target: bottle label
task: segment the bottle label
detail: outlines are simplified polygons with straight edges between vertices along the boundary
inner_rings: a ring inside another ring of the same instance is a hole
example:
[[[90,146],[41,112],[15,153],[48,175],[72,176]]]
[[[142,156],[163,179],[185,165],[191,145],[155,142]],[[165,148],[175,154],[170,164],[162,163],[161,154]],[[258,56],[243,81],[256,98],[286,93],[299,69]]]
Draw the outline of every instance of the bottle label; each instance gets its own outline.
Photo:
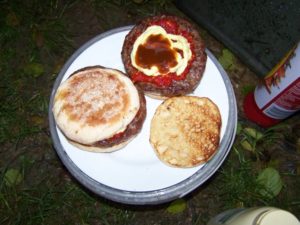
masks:
[[[300,77],[296,80],[287,88],[272,100],[269,105],[267,105],[262,109],[264,113],[270,117],[277,119],[282,119],[286,118],[294,113],[300,109]]]
[[[266,76],[264,85],[259,85],[255,90],[254,95],[255,101],[262,112],[266,115],[272,118],[277,119],[284,119],[291,115],[300,109],[300,43],[294,51],[290,51],[288,55],[285,57],[283,62],[270,75]]]

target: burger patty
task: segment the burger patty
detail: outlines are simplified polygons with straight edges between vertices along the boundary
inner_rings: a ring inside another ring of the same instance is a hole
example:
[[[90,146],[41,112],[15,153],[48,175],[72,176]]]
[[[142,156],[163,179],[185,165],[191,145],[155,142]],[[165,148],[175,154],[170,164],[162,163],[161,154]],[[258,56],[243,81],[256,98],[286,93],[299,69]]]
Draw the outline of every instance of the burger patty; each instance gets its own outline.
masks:
[[[157,93],[167,97],[182,95],[192,92],[198,85],[202,77],[206,64],[207,56],[205,52],[205,45],[198,32],[192,25],[191,23],[186,20],[179,18],[175,16],[166,15],[162,15],[145,19],[139,23],[135,26],[133,28],[126,37],[123,46],[121,54],[124,65],[128,76],[130,77],[139,71],[132,65],[131,58],[131,53],[135,42],[139,35],[141,35],[147,28],[153,24],[159,23],[159,21],[173,21],[177,23],[179,33],[188,33],[191,37],[190,44],[193,48],[192,52],[194,59],[187,65],[190,67],[184,80],[172,80],[172,83],[168,86],[159,86],[154,83],[138,81],[135,83],[142,89],[146,92],[151,93]]]
[[[106,148],[114,146],[124,142],[135,136],[138,132],[139,133],[142,128],[146,115],[146,102],[145,97],[142,91],[138,89],[140,103],[140,107],[137,113],[132,121],[127,125],[126,130],[119,134],[117,134],[111,138],[106,139],[99,141],[96,142],[91,145],[84,145],[90,147],[95,147]]]

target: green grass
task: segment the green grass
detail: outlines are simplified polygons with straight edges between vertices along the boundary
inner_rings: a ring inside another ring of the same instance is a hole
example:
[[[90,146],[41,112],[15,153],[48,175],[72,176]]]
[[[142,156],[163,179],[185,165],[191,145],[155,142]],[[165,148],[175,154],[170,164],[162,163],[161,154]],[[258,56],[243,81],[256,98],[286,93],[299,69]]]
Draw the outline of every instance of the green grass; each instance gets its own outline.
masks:
[[[109,206],[105,204],[99,204],[96,197],[87,193],[87,192],[72,182],[61,187],[47,186],[42,185],[35,187],[28,188],[12,187],[7,187],[2,184],[1,187],[0,207],[1,211],[0,224],[73,224],[95,224],[96,222],[100,224],[129,224],[129,222],[132,217],[132,213],[126,210],[123,210]]]
[[[219,197],[221,197],[223,201],[225,209],[240,207],[249,207],[265,205],[266,206],[273,206],[290,210],[292,205],[298,210],[300,206],[298,200],[299,202],[299,192],[296,186],[299,185],[299,177],[295,174],[280,171],[280,164],[278,163],[278,159],[273,159],[266,156],[271,152],[267,152],[279,143],[283,135],[282,131],[287,129],[284,124],[264,130],[259,130],[253,127],[243,127],[239,124],[240,128],[237,134],[235,143],[231,150],[228,160],[224,163],[214,184],[218,191]],[[275,195],[260,182],[258,181],[258,177],[265,168],[273,168],[279,172],[283,185],[279,193]],[[285,159],[280,158],[281,162],[286,163]]]
[[[174,7],[172,4],[172,0],[112,0],[114,1],[106,0],[94,0],[93,3],[94,7],[96,10],[96,16],[102,19],[98,20],[101,21],[101,27],[106,30],[112,27],[116,27],[120,24],[120,20],[124,20],[125,15],[125,22],[131,25],[135,22],[140,19],[148,16],[152,16],[161,13],[171,13],[174,11]]]
[[[224,207],[227,208],[246,207],[250,207],[256,205],[269,205],[272,203],[272,199],[269,199],[261,195],[259,191],[262,187],[258,184],[257,179],[258,172],[256,168],[253,168],[254,164],[250,161],[245,159],[242,153],[234,147],[232,148],[234,156],[226,162],[225,167],[221,170],[219,180],[216,187],[221,187],[219,191],[221,196],[224,201]]]
[[[22,139],[39,131],[39,127],[32,123],[33,116],[46,116],[47,112],[49,94],[47,89],[45,90],[49,85],[49,78],[57,59],[63,55],[68,55],[72,49],[72,44],[67,35],[66,29],[62,22],[62,16],[66,8],[70,7],[72,0],[60,7],[59,1],[52,1],[43,4],[39,1],[10,1],[6,3],[1,3],[0,18],[0,28],[1,26],[0,39],[1,52],[0,61],[0,70],[2,75],[0,89],[0,98],[1,102],[0,109],[0,143]],[[44,83],[44,89],[41,83]]]

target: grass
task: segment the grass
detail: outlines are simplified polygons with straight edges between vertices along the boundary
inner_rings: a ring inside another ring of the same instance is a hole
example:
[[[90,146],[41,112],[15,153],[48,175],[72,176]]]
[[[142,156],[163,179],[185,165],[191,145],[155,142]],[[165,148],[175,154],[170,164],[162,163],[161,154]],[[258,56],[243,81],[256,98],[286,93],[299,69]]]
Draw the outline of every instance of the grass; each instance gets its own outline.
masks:
[[[74,224],[96,224],[96,220],[100,224],[128,224],[128,222],[132,217],[132,213],[125,210],[121,210],[117,208],[110,207],[104,204],[98,204],[97,198],[90,195],[76,185],[71,183],[59,188],[51,186],[47,187],[42,185],[32,188],[25,188],[20,190],[19,188],[12,188],[2,187],[1,193],[5,193],[5,196],[1,195],[0,201],[2,206],[0,223],[3,224]]]
[[[138,224],[138,222],[157,221],[157,224],[168,224],[186,220],[191,217],[190,224],[200,224],[205,222],[201,215],[199,203],[203,200],[201,194],[187,199],[187,208],[174,215],[166,211],[168,204],[156,207],[131,207],[109,202],[89,192],[71,178],[55,154],[50,138],[47,119],[49,94],[56,76],[64,61],[70,56],[75,49],[73,38],[68,32],[68,28],[64,21],[65,12],[81,1],[73,0],[62,1],[54,0],[44,2],[35,0],[15,1],[0,1],[0,70],[1,74],[0,91],[0,211],[0,224],[125,224]],[[272,149],[283,136],[288,134],[285,128],[262,130],[246,123],[241,125],[233,148],[230,155],[216,177],[211,180],[202,190],[220,201],[217,205],[219,211],[240,206],[248,207],[259,204],[280,206],[300,214],[300,194],[294,186],[300,183],[298,174],[286,171],[280,173],[285,185],[279,194],[272,198],[268,198],[261,194],[261,184],[257,184],[257,177],[262,170],[271,165],[280,171],[280,162],[276,159],[269,159],[266,153]],[[170,1],[162,0],[149,1],[129,0],[108,1],[93,0],[88,2],[95,8],[98,18],[101,18],[101,10],[106,9],[119,12],[124,11],[131,17],[128,21],[144,16],[154,14],[161,11],[173,11]],[[121,21],[117,17],[110,20],[106,17],[102,20],[105,30],[115,26]]]
[[[273,199],[264,196],[260,194],[261,186],[257,181],[258,172],[256,168],[253,168],[254,164],[250,160],[246,160],[241,152],[234,147],[232,149],[238,160],[231,159],[227,162],[225,167],[221,171],[220,180],[217,184],[222,183],[221,188],[219,192],[225,204],[224,205],[225,208],[248,207],[255,205],[273,205]]]
[[[234,146],[232,148],[230,156],[220,171],[220,175],[216,180],[215,184],[218,190],[218,192],[224,201],[224,208],[249,207],[257,205],[274,206],[288,210],[289,210],[292,204],[299,210],[299,203],[297,206],[298,198],[295,202],[295,196],[298,196],[298,188],[294,189],[293,185],[299,185],[299,177],[294,173],[286,173],[280,170],[280,163],[275,159],[270,158],[268,155],[273,147],[280,143],[282,136],[282,131],[287,129],[286,125],[280,125],[275,127],[260,131],[254,127],[245,126],[243,127],[239,124],[240,128],[238,132]],[[273,177],[261,183],[258,178],[265,168],[271,168],[275,171],[280,171],[280,180],[272,181]],[[280,193],[273,193],[272,190],[277,181],[283,182],[283,186],[279,185]],[[283,163],[286,161],[281,159]]]

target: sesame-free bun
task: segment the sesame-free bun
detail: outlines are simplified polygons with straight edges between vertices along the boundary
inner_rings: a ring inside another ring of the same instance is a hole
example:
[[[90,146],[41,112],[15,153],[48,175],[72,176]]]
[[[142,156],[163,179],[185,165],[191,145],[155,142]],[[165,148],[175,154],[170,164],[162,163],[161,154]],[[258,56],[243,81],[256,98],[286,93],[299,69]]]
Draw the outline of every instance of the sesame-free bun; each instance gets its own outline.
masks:
[[[124,132],[129,124],[132,122],[140,108],[140,96],[138,91],[130,79],[121,72],[117,70],[106,68],[98,66],[86,67],[75,72],[66,80],[58,88],[54,99],[53,110],[54,117],[57,125],[63,133],[69,140],[78,145],[91,146],[95,143],[112,137],[118,133]]]
[[[206,162],[215,154],[218,148],[220,139],[221,117],[218,107],[209,98],[192,96],[183,96],[179,97],[173,97],[166,100],[157,108],[151,122],[150,131],[150,142],[156,154],[160,160],[170,166],[177,167],[193,167]]]

